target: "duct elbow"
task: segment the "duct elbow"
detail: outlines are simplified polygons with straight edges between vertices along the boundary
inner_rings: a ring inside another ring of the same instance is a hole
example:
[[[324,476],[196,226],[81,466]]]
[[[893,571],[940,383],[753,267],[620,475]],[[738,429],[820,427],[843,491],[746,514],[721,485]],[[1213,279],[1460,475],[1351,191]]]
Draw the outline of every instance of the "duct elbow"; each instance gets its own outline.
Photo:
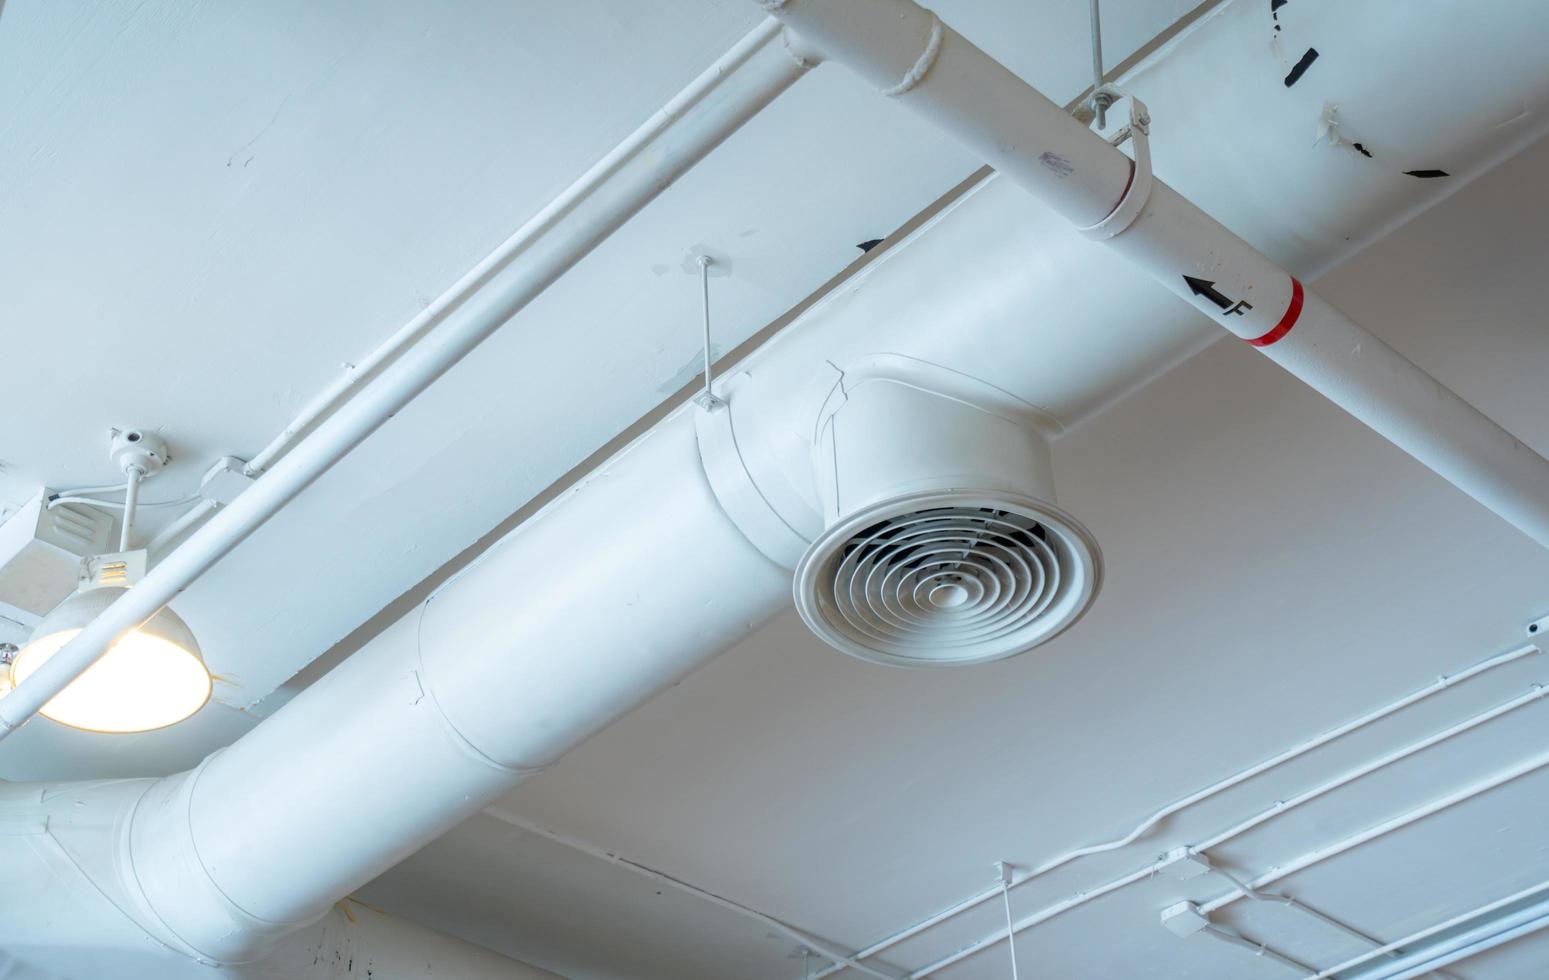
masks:
[[[699,448],[707,477],[723,510],[752,545],[782,568],[792,569],[796,609],[815,634],[839,650],[875,662],[903,666],[942,666],[985,662],[1018,654],[1047,641],[1077,620],[1094,600],[1102,578],[1097,543],[1080,523],[1056,507],[1047,438],[1059,425],[1035,407],[983,381],[924,361],[891,353],[864,356],[819,384],[806,452],[777,461],[767,447],[748,443],[738,422],[760,408],[744,374],[727,380],[727,410],[695,414]]]

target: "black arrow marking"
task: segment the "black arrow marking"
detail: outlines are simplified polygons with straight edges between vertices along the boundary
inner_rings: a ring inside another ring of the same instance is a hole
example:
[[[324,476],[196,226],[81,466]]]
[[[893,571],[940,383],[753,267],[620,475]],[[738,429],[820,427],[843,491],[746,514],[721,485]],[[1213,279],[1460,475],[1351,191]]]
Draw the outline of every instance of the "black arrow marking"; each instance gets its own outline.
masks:
[[[1223,316],[1236,315],[1246,317],[1246,311],[1253,309],[1253,305],[1244,300],[1234,301],[1214,288],[1214,281],[1205,280],[1185,275],[1183,278],[1195,295],[1204,297],[1216,305],[1224,311]]]
[[[1195,296],[1203,296],[1222,309],[1226,309],[1232,305],[1232,300],[1215,289],[1215,282],[1184,275],[1183,278]]]

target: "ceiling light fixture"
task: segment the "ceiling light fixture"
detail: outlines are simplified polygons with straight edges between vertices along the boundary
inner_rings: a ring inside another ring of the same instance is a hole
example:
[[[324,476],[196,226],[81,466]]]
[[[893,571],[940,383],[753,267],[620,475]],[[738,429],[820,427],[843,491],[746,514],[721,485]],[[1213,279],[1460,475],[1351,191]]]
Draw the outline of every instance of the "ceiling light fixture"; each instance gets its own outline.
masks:
[[[163,728],[190,717],[207,703],[212,693],[212,679],[191,630],[181,618],[165,607],[139,628],[120,638],[105,655],[41,709],[42,716],[73,728],[104,733],[137,733]],[[20,685],[125,591],[123,586],[100,585],[79,591],[64,601],[40,623],[27,644],[16,654],[10,669],[13,684]]]
[[[214,683],[190,628],[171,608],[163,608],[145,623],[121,636],[99,660],[40,708],[42,716],[77,729],[105,733],[137,733],[163,728],[190,717],[209,701]],[[114,429],[109,453],[126,475],[119,552],[84,560],[78,590],[49,613],[36,628],[27,643],[10,658],[8,676],[12,685],[21,685],[145,574],[147,551],[131,549],[140,481],[159,472],[169,459],[165,442],[148,432]]]

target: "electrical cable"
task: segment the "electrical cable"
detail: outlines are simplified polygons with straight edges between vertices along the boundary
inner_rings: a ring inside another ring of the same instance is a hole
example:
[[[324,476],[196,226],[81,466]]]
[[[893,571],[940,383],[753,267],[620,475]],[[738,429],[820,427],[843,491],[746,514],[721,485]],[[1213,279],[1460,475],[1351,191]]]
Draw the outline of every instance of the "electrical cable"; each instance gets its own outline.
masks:
[[[1015,923],[1013,915],[1010,894],[1010,887],[1012,874],[1010,865],[1002,862],[999,867],[1002,896],[1007,927],[1007,942],[1011,963],[1011,972],[1012,980],[1019,980],[1017,954],[1015,943],[1016,937]]]
[[[48,498],[47,506],[49,510],[64,504],[77,504],[94,507],[117,510],[123,509],[125,505],[122,501],[113,501],[62,494]],[[176,499],[163,501],[138,501],[135,506],[140,509],[182,506],[193,503],[201,499],[200,493],[192,493]]]

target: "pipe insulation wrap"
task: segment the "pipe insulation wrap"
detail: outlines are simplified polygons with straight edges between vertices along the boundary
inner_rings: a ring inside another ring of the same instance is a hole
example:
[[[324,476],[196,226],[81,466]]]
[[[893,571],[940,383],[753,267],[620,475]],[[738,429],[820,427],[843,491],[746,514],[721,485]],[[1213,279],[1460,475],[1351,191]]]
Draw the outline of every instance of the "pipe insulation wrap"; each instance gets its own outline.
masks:
[[[1158,179],[1139,218],[1109,242],[1115,250],[1222,327],[1261,348],[1285,368],[1541,544],[1549,548],[1549,463],[1389,346],[1310,293],[1299,311],[1292,300],[1302,295],[1290,274]],[[968,41],[947,28],[940,52],[928,76],[896,97],[1081,228],[1100,222],[1119,205],[1130,180],[1130,159]],[[819,50],[883,89],[893,85],[911,51],[920,52],[935,17],[911,0],[790,0],[773,14]]]

